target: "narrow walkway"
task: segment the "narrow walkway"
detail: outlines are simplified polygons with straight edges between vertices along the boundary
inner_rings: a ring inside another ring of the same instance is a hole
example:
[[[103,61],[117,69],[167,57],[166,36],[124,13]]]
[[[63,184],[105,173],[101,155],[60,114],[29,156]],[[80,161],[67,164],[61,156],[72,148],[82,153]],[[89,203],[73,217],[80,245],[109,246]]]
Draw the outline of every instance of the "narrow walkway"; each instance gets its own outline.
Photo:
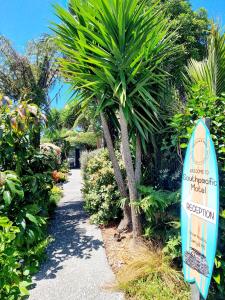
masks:
[[[54,219],[51,224],[50,233],[56,240],[47,248],[48,259],[43,265],[40,271],[36,276],[34,281],[35,287],[31,292],[29,300],[120,300],[124,298],[120,293],[113,293],[103,287],[108,283],[112,283],[115,278],[108,264],[103,244],[101,232],[96,226],[89,224],[88,218],[83,209],[83,203],[81,197],[81,176],[79,170],[73,170],[68,182],[64,186],[64,196],[57,209]]]

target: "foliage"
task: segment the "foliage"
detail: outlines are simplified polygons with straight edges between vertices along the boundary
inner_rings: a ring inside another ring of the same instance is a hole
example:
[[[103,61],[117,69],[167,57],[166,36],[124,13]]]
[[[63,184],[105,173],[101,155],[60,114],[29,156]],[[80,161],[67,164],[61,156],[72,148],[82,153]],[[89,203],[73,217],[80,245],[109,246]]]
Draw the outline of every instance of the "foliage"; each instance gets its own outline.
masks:
[[[87,132],[79,132],[74,136],[66,138],[66,140],[70,142],[70,144],[74,146],[74,145],[82,148],[83,147],[87,149],[87,150],[94,149],[97,147],[97,141],[98,137],[96,133],[94,132],[90,132],[91,131]]]
[[[138,205],[143,210],[146,222],[145,227],[145,236],[151,239],[151,242],[162,246],[162,251],[166,258],[168,258],[170,262],[180,268],[182,267],[181,241],[180,230],[180,192],[171,192],[159,190],[155,190],[151,187],[147,187],[141,186],[140,188],[141,194],[143,198]],[[213,283],[210,290],[210,299],[213,299],[216,294],[218,299],[223,299],[224,295],[224,272],[225,268],[223,251],[224,247],[224,218],[225,214],[222,212],[220,215],[221,218],[220,223],[220,230],[217,255],[215,261],[213,277]],[[164,299],[164,292],[169,292],[162,290],[158,296],[157,289],[154,285],[158,286],[163,285],[162,281],[157,281],[153,278],[151,282],[153,286],[148,289],[149,283],[142,279],[138,280],[132,288],[133,283],[128,285],[127,292],[133,294],[137,293],[137,289],[141,288],[140,297],[148,297],[145,299],[151,299],[150,295],[157,295],[158,299]],[[150,292],[155,294],[148,295]],[[171,294],[165,294],[167,296]],[[183,299],[182,297],[177,299]]]
[[[12,203],[13,200],[16,201],[20,202],[24,197],[24,192],[21,185],[21,182],[18,177],[15,173],[8,171],[4,171],[6,172],[0,172],[0,190],[1,200],[2,210],[7,211]]]
[[[214,268],[213,277],[212,293],[213,295],[217,294],[218,300],[223,299],[224,299],[225,293],[225,280],[224,282],[225,276],[225,256],[224,252],[225,240],[225,219],[224,202],[224,198],[222,198],[223,201],[220,214],[219,225],[219,231],[218,240],[217,253],[216,255]],[[213,297],[212,295],[212,299],[216,299]],[[221,192],[224,193],[224,191]]]
[[[99,125],[94,116],[94,112],[91,111],[91,109],[87,109],[84,115],[80,112],[80,108],[79,104],[78,99],[76,99],[67,104],[62,110],[52,109],[49,114],[47,126],[49,126],[44,130],[44,134],[41,140],[43,144],[48,143],[54,143],[61,147],[62,151],[62,155],[65,159],[68,156],[71,146],[77,146],[75,147],[85,148],[88,150],[95,149],[97,145],[97,140],[100,133]],[[95,131],[92,130],[95,129]]]
[[[56,58],[56,49],[54,44],[49,36],[44,36],[37,40],[30,42],[26,50],[26,55],[20,55],[12,46],[9,40],[0,35],[0,92],[16,101],[31,99],[31,102],[46,110],[49,106],[48,99],[48,92],[55,82],[57,77],[57,70],[55,62]]]
[[[83,189],[83,193],[85,202],[85,208],[91,215],[91,222],[98,224],[107,224],[109,221],[118,219],[121,215],[120,202],[120,196],[115,180],[112,165],[109,159],[108,151],[105,149],[100,149],[90,153],[86,152],[81,155],[81,165],[84,183]]]
[[[70,129],[75,127],[75,123],[79,115],[80,106],[79,105],[79,99],[75,98],[67,104],[66,104],[61,113],[61,117],[62,123],[65,128]],[[85,128],[86,130],[89,128]]]
[[[52,108],[49,113],[48,118],[48,128],[46,131],[47,134],[53,138],[54,137],[54,133],[63,129],[69,130],[79,128],[79,130],[83,131],[87,131],[91,128],[89,127],[93,127],[97,128],[94,125],[96,120],[95,115],[95,110],[92,108],[90,106],[84,114],[81,113],[81,106],[80,99],[79,95],[76,95],[74,99],[69,102],[61,109]]]
[[[57,186],[53,186],[53,187],[50,192],[49,203],[49,208],[50,212],[54,211],[55,206],[56,207],[60,200],[63,194],[63,192],[61,188]]]
[[[63,173],[68,174],[70,170],[69,166],[68,161],[64,160],[61,164],[59,168],[59,171]]]
[[[188,286],[183,282],[182,274],[171,267],[169,262],[163,255],[161,251],[158,249],[153,251],[146,250],[138,251],[135,256],[133,260],[119,272],[118,277],[119,288],[123,291],[125,291],[128,299],[147,300],[145,299],[167,300],[171,298],[178,300],[190,299],[190,295],[188,290]]]
[[[216,149],[219,167],[221,192],[220,193],[220,203],[221,217],[219,225],[219,230],[220,232],[219,237],[217,258],[216,258],[213,278],[217,295],[222,298],[224,297],[224,282],[223,280],[225,272],[224,263],[225,259],[223,250],[225,245],[224,230],[223,211],[225,208],[225,195],[224,191],[225,173],[224,165],[225,161],[225,152],[224,148],[225,142],[225,130],[224,132],[225,124],[225,116],[224,112],[225,102],[225,95],[217,96],[208,89],[208,84],[201,81],[198,82],[200,83],[194,86],[189,94],[189,98],[185,106],[181,112],[173,116],[170,123],[171,129],[170,137],[164,143],[165,149],[171,153],[176,152],[180,153],[180,159],[182,163],[186,148],[195,124],[199,118],[209,117],[211,120],[211,124],[210,129],[212,138]]]
[[[224,182],[224,178],[223,173],[225,157],[225,117],[224,113],[225,95],[218,96],[214,96],[208,91],[207,86],[203,84],[199,84],[192,88],[192,95],[188,100],[186,106],[182,112],[174,115],[171,121],[171,126],[173,130],[173,134],[171,136],[170,145],[170,149],[173,149],[174,145],[180,148],[183,153],[187,146],[188,141],[190,138],[196,121],[200,118],[207,117],[211,119],[211,124],[210,129],[212,138],[214,142],[217,154],[219,165],[220,172],[222,173],[220,177],[222,183]]]
[[[49,157],[49,159],[52,159],[56,167],[56,168],[60,165],[61,161],[61,154],[62,150],[57,146],[51,143],[44,143],[40,145],[41,152],[45,154],[45,155]]]
[[[214,26],[212,29],[208,44],[208,55],[203,61],[199,61],[192,59],[189,63],[186,69],[187,73],[186,79],[187,89],[187,93],[189,93],[189,88],[197,85],[201,84],[205,85],[211,96],[221,96],[225,91],[225,46],[225,33],[220,32],[220,30]]]
[[[84,178],[86,168],[87,168],[88,161],[93,158],[97,157],[100,151],[101,153],[102,149],[98,149],[96,150],[90,151],[84,150],[86,151],[82,151],[80,159],[81,169],[81,170]]]
[[[170,233],[169,229],[171,226],[170,222],[174,221],[175,218],[179,219],[179,214],[180,192],[172,192],[160,190],[156,190],[152,187],[140,186],[139,188],[141,199],[137,205],[141,208],[144,213],[145,218],[146,222],[145,229],[145,235],[153,239],[157,239],[157,237],[162,241],[166,241]]]
[[[62,111],[59,109],[55,108],[51,108],[50,112],[48,114],[47,130],[48,134],[54,136],[54,133],[61,130],[64,126],[61,115],[62,115]]]
[[[171,25],[170,28],[171,31],[177,31],[178,35],[176,42],[177,44],[182,46],[182,50],[179,56],[173,64],[173,65],[168,66],[171,74],[174,76],[173,80],[175,81],[178,87],[182,84],[182,80],[181,71],[183,71],[188,62],[188,60],[192,58],[198,61],[202,60],[206,55],[207,43],[207,39],[209,35],[210,22],[207,16],[207,12],[203,7],[194,12],[191,6],[190,1],[186,0],[173,0],[169,1],[161,0],[150,0],[150,4],[155,3],[164,9]]]
[[[185,0],[157,1],[152,0],[149,2],[163,7],[166,11],[167,15],[171,21],[171,25],[170,30],[176,30],[178,34],[176,43],[182,45],[182,49],[173,64],[167,65],[168,70],[173,76],[172,81],[175,85],[176,89],[172,88],[168,85],[168,90],[165,94],[164,105],[164,115],[165,125],[163,129],[152,137],[152,139],[148,146],[152,152],[145,154],[144,161],[144,183],[155,186],[159,189],[164,189],[174,191],[178,190],[180,187],[183,158],[182,150],[174,139],[169,138],[175,128],[171,130],[168,126],[170,119],[173,115],[182,113],[185,108],[187,96],[191,95],[191,91],[194,87],[188,75],[184,83],[184,76],[180,73],[185,71],[185,67],[188,63],[188,59],[192,58],[192,61],[196,61],[196,65],[205,63],[207,53],[207,39],[212,44],[213,39],[210,35],[209,22],[205,9],[194,12],[191,7],[190,2]],[[222,49],[222,43],[222,38],[217,37],[217,49]],[[214,36],[219,35],[215,31]],[[191,71],[188,66],[187,72]],[[216,70],[213,75],[217,76]],[[203,59],[203,63],[198,61]],[[187,94],[185,94],[185,85]],[[219,39],[221,47],[219,46]]]
[[[24,163],[24,159],[26,156],[34,153],[32,142],[35,137],[35,135],[38,131],[40,126],[42,126],[45,120],[45,116],[41,112],[37,106],[31,103],[28,103],[24,101],[15,106],[9,98],[0,95],[0,161],[2,169],[7,169],[15,170],[19,174]]]
[[[177,263],[181,268],[181,259],[182,255],[181,250],[181,243],[180,228],[180,223],[178,222],[174,223],[171,224],[176,226],[175,227],[176,231],[172,231],[169,236],[167,241],[166,244],[163,249],[163,253],[172,260],[172,261]],[[174,226],[173,227],[174,229]]]
[[[0,229],[0,265],[1,269],[0,280],[0,298],[4,300],[13,299],[21,299],[24,295],[28,295],[27,287],[31,284],[31,277],[33,273],[37,271],[41,260],[43,259],[45,248],[51,240],[46,234],[47,220],[49,216],[51,206],[50,193],[53,187],[53,182],[51,174],[55,167],[52,157],[34,148],[32,143],[32,139],[36,130],[36,125],[43,122],[43,116],[39,108],[31,103],[25,101],[14,104],[6,97],[1,97],[0,101],[0,132],[1,136],[0,143]]]
[[[65,56],[59,61],[64,77],[86,97],[82,98],[84,107],[93,102],[96,97],[98,101],[98,111],[110,109],[111,118],[120,105],[123,109],[127,122],[132,128],[136,128],[142,138],[143,142],[149,138],[149,134],[159,125],[159,101],[157,96],[163,88],[167,74],[162,67],[164,62],[170,60],[178,50],[174,45],[176,33],[169,33],[169,26],[162,9],[158,10],[151,8],[147,9],[147,0],[141,2],[136,0],[118,1],[89,1],[71,1],[70,12],[56,5],[56,11],[62,23],[55,26],[54,30],[57,34],[57,43]]]
[[[0,276],[0,296],[2,300],[6,300],[13,299],[11,300],[21,299],[21,297],[29,295],[28,288],[31,284],[31,275],[36,272],[38,267],[38,262],[43,258],[44,250],[51,241],[50,237],[43,240],[34,247],[30,248],[27,253],[24,253],[24,250],[19,249],[16,241],[20,233],[20,229],[13,224],[6,216],[0,215],[0,267],[1,271]]]
[[[59,61],[62,74],[80,93],[82,97],[81,102],[84,110],[94,103],[96,107],[96,115],[100,114],[109,150],[110,156],[114,156],[115,149],[110,141],[111,133],[105,128],[110,121],[121,134],[121,144],[124,152],[123,159],[126,170],[131,208],[133,236],[141,235],[141,227],[140,216],[135,212],[133,203],[138,197],[136,182],[140,180],[135,174],[134,166],[140,166],[138,160],[141,156],[142,148],[146,149],[146,144],[150,139],[153,132],[157,131],[161,124],[161,104],[163,100],[162,96],[168,81],[168,74],[164,65],[174,60],[179,51],[179,47],[175,46],[175,41],[177,37],[175,32],[170,32],[166,16],[164,10],[153,7],[147,7],[149,0],[125,0],[119,1],[95,0],[83,1],[71,1],[69,12],[56,5],[57,16],[61,19],[62,23],[53,27],[57,35],[56,41],[64,55]],[[115,172],[122,197],[126,194],[123,181],[118,166],[118,161],[112,159]],[[135,140],[140,154],[132,157],[130,143],[130,137]],[[136,174],[141,174],[137,170]]]
[[[0,216],[0,267],[1,271],[0,276],[0,296],[2,300],[11,299],[17,299],[18,295],[22,294],[23,295],[27,294],[26,284],[28,283],[25,281],[20,283],[20,285],[15,283],[21,281],[22,274],[22,270],[21,265],[19,262],[21,258],[20,254],[18,253],[17,248],[15,244],[15,240],[16,236],[19,231],[19,227],[13,226],[13,222],[10,222],[8,218],[4,216]]]
[[[56,183],[65,182],[67,179],[67,174],[62,172],[59,172],[55,170],[55,171],[52,172],[52,177],[55,182]]]

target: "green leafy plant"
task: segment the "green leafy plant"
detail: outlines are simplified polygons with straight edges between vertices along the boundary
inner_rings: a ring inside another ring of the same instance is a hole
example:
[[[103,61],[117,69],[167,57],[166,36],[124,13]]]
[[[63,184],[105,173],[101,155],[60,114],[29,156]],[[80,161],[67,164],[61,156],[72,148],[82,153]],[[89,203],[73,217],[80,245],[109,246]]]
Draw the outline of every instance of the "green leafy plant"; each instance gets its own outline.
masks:
[[[0,210],[4,211],[8,211],[13,205],[19,205],[19,203],[24,197],[24,191],[23,191],[21,182],[15,172],[10,171],[6,171],[4,172],[0,172],[0,201],[1,207],[0,205]],[[17,201],[17,203],[14,202]]]
[[[129,198],[132,218],[127,215],[128,223],[132,223],[134,239],[142,234],[140,216],[134,209],[134,203],[138,198],[137,184],[140,180],[141,172],[137,169],[141,166],[142,150],[146,148],[146,143],[150,140],[153,133],[157,131],[161,124],[161,105],[166,84],[169,78],[165,65],[173,61],[180,48],[175,43],[177,36],[175,31],[169,32],[168,22],[164,10],[153,5],[149,6],[149,1],[127,0],[113,1],[103,0],[91,0],[87,1],[71,1],[69,11],[56,5],[56,13],[62,22],[53,28],[56,33],[56,42],[64,54],[59,61],[62,74],[81,94],[81,109],[85,112],[87,107],[95,106],[98,115],[100,115],[106,142],[115,173],[117,183],[122,198]],[[109,128],[108,121],[112,123],[117,131],[121,132],[121,142],[123,149],[123,158],[126,172],[129,194],[126,190],[126,184],[121,175],[118,165]],[[136,155],[132,156],[130,144],[130,136],[134,139],[137,145]],[[124,217],[127,210],[124,209]]]
[[[0,175],[0,271],[0,298],[4,300],[14,300],[21,299],[28,294],[28,287],[31,283],[31,277],[33,273],[37,271],[44,254],[45,248],[51,240],[47,235],[47,221],[50,213],[53,209],[52,202],[56,204],[56,200],[51,199],[51,192],[53,185],[52,172],[55,168],[56,163],[51,156],[38,150],[33,147],[33,139],[36,135],[36,125],[43,122],[43,115],[37,106],[24,102],[12,105],[12,102],[6,97],[1,97],[0,102],[0,164],[1,168]],[[60,198],[59,191],[57,191]]]
[[[109,159],[109,155],[107,149],[103,149],[95,151],[89,153],[85,152],[81,157],[81,165],[83,176],[84,181],[84,185],[82,191],[84,196],[85,204],[85,208],[91,215],[91,222],[98,224],[106,224],[112,220],[117,220],[121,215],[120,201],[120,196],[115,180],[112,165]]]
[[[139,188],[141,199],[136,205],[141,208],[144,213],[145,221],[146,221],[145,228],[145,233],[146,237],[164,241],[168,238],[170,225],[170,222],[174,221],[174,219],[179,218],[179,214],[180,192],[172,192],[168,191],[158,190],[150,186],[151,187],[144,186],[140,186]]]
[[[12,222],[6,217],[1,215],[0,218],[0,270],[1,268],[0,277],[0,298],[4,300],[12,299],[12,300],[16,299],[20,296],[24,296],[29,294],[27,288],[28,285],[30,285],[30,280],[25,277],[23,273],[23,267],[21,263],[22,255],[18,250],[15,241],[16,237],[20,231],[18,227],[14,226]]]
[[[49,211],[52,212],[59,202],[63,194],[63,192],[61,188],[57,186],[54,185],[50,192],[49,203]]]

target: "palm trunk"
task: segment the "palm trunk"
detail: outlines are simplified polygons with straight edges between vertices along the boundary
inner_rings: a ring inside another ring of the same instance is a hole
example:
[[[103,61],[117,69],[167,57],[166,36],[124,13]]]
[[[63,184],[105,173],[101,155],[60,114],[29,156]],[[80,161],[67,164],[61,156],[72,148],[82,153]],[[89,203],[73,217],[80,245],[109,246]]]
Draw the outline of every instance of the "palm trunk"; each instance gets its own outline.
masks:
[[[110,159],[112,163],[114,171],[115,177],[119,190],[120,194],[122,198],[128,198],[128,196],[125,183],[120,169],[118,161],[116,157],[115,153],[111,136],[106,118],[105,117],[104,113],[101,113],[100,116],[104,134],[104,136],[109,153]],[[123,209],[123,218],[120,223],[118,227],[118,231],[121,232],[126,230],[130,228],[131,226],[131,219],[130,208],[129,206],[126,202]]]
[[[142,152],[141,145],[141,139],[139,134],[137,132],[136,141],[136,153],[135,170],[135,177],[136,185],[139,185],[140,184],[142,172],[141,171]]]
[[[130,197],[131,211],[132,222],[133,230],[133,235],[134,239],[140,237],[141,233],[141,227],[140,216],[136,209],[134,204],[137,199],[138,199],[138,195],[135,177],[134,167],[133,164],[132,159],[129,142],[128,128],[126,119],[124,115],[122,107],[120,107],[119,113],[120,119],[121,135],[124,158],[124,161],[127,175],[129,192]]]

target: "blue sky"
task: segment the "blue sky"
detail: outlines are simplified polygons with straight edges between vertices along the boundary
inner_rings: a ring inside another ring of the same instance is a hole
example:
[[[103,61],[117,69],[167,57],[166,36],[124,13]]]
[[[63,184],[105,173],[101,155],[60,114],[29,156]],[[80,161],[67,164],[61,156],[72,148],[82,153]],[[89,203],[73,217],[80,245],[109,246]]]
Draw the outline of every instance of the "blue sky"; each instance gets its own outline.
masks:
[[[214,20],[219,22],[219,24],[221,24],[225,25],[225,0],[191,0],[192,5],[194,9],[196,9],[200,7],[205,7],[208,11],[209,16],[214,19]]]
[[[38,38],[43,33],[50,32],[49,28],[49,23],[52,21],[56,21],[56,17],[54,15],[53,3],[57,3],[66,7],[67,0],[0,0],[0,34],[4,35],[10,39],[15,47],[22,53],[28,40]],[[225,0],[190,0],[195,10],[200,7],[204,7],[208,10],[209,16],[217,20],[222,24],[225,24]],[[54,101],[53,105],[59,107],[63,107],[63,106],[69,98],[69,93],[66,86],[61,92],[60,100],[56,103]],[[58,87],[51,93],[53,98]]]
[[[44,33],[51,33],[49,26],[52,21],[56,21],[57,19],[54,14],[53,4],[57,3],[65,7],[68,0],[0,0],[0,34],[4,35],[11,40],[14,46],[19,52],[23,52],[28,41],[39,37]],[[70,97],[71,94],[68,90],[68,86],[64,85],[62,88],[62,84],[58,84],[51,93],[51,98],[53,99],[60,89],[60,96],[57,102],[53,100],[52,105],[59,108],[63,107],[66,102]]]

